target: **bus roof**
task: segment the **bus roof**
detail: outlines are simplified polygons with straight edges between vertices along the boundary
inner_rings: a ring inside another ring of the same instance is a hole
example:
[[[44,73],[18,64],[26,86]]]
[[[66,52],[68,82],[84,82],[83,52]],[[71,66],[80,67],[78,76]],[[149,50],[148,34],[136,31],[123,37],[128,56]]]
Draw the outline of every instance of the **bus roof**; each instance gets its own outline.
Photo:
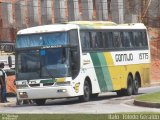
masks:
[[[109,21],[70,21],[72,22],[67,22],[69,23],[78,25],[80,28],[81,29],[146,29],[145,25],[142,23],[135,23],[121,24],[117,24],[113,22]]]
[[[85,25],[83,26],[87,25],[86,26],[88,25],[93,26],[113,26],[117,25],[117,24],[111,21],[70,21],[72,22],[68,22],[68,23],[80,25]]]
[[[79,27],[76,25],[72,25],[74,24],[70,25],[72,24],[54,24],[50,25],[46,25],[33,27],[25,29],[18,31],[17,35],[18,33],[18,35],[23,34],[28,34],[43,33],[53,32],[56,31],[54,32],[63,31],[67,31],[72,29],[76,29]]]
[[[121,24],[117,24],[113,22],[109,21],[70,21],[72,22],[67,22],[62,24],[58,24],[46,25],[34,27],[29,28],[21,30],[17,33],[18,35],[22,34],[26,34],[43,33],[51,32],[64,31],[68,31],[68,30],[80,28],[81,29],[146,29],[145,25],[142,23],[137,23]]]

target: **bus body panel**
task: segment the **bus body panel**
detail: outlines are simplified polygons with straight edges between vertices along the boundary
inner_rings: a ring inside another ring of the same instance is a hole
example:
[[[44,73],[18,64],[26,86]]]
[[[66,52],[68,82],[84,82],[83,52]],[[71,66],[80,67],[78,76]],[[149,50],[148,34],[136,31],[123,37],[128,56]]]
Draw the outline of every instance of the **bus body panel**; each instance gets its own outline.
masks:
[[[91,59],[93,63],[93,67],[95,71],[95,73],[97,77],[98,85],[95,85],[95,88],[99,87],[97,86],[99,85],[101,92],[112,91],[114,91],[127,88],[127,78],[130,72],[133,76],[133,80],[135,79],[135,75],[137,71],[140,75],[142,83],[141,86],[145,86],[149,85],[150,81],[149,83],[150,75],[149,77],[150,66],[149,64],[150,60],[149,51],[147,50],[142,50],[144,51],[129,52],[131,51],[119,52],[102,52],[90,53]],[[121,58],[120,61],[121,63],[116,62],[116,54],[121,54],[126,55],[133,54],[133,56],[131,56],[135,58],[123,58],[121,62]],[[138,59],[142,59],[141,57],[141,53],[143,53],[147,56],[144,56],[143,60],[143,65],[142,62]],[[87,69],[89,73],[92,67],[91,65],[89,68],[84,68]],[[91,81],[94,81],[94,79],[91,79]],[[144,58],[145,59],[147,60],[144,61]],[[133,60],[130,60],[131,59]],[[130,63],[127,63],[128,62]]]
[[[90,79],[92,88],[92,93],[100,93],[101,92],[97,76],[96,72],[94,68],[94,65],[92,64],[94,64],[92,59],[90,53],[82,53],[82,69],[81,67],[82,71],[82,76],[86,76],[82,78],[85,78],[83,79],[82,80],[84,84],[84,80],[88,77]],[[82,87],[82,92],[83,90],[83,85]]]
[[[63,98],[77,96],[74,91],[74,88],[71,86],[58,86],[56,87],[44,87],[34,88],[18,89],[17,92],[17,96],[19,100],[28,99],[47,99],[51,98],[49,99],[58,98]],[[27,96],[25,96],[22,94],[27,94]],[[22,95],[20,95],[21,93]]]

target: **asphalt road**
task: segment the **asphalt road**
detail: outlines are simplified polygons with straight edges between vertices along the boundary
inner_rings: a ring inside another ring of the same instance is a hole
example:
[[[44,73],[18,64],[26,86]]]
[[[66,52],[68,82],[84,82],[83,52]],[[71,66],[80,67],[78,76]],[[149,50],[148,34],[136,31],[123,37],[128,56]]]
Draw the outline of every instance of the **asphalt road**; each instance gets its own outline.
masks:
[[[28,105],[16,105],[15,103],[11,106],[0,107],[0,113],[42,113],[51,113],[49,114],[56,113],[92,113],[96,114],[101,113],[108,113],[127,112],[151,112],[160,112],[160,109],[156,108],[150,108],[134,106],[133,104],[133,100],[135,96],[131,96],[117,97],[116,93],[114,93],[108,92],[110,93],[102,94],[97,98],[91,101],[83,103],[80,103],[77,98],[64,99],[48,100],[47,99],[46,105],[42,106],[37,106],[36,104]],[[160,86],[157,86],[153,87],[142,88],[139,90],[139,94],[151,93],[152,92],[160,91]],[[13,101],[15,101],[15,98],[12,98]]]

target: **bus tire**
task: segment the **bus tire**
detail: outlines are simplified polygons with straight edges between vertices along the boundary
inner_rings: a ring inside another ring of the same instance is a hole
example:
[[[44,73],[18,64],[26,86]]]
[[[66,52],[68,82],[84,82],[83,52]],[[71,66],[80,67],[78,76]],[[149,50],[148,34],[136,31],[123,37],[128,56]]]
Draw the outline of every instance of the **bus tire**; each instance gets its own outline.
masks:
[[[44,105],[46,101],[46,99],[36,99],[35,102],[36,104],[40,106],[40,105]]]
[[[136,74],[135,79],[133,82],[133,90],[132,94],[135,95],[139,94],[138,93],[139,85],[139,79],[137,75]]]
[[[127,82],[127,89],[125,91],[125,95],[128,96],[132,95],[133,87],[133,80],[131,76],[132,75],[128,75]]]
[[[86,102],[90,100],[91,96],[91,87],[90,83],[86,80],[85,80],[83,88],[84,94],[83,95],[79,97],[79,100],[82,102]]]

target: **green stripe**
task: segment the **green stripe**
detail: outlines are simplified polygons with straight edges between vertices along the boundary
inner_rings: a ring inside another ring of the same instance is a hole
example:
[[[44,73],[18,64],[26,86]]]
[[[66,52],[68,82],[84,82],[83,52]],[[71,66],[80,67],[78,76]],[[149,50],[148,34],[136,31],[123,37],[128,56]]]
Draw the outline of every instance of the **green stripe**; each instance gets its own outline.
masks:
[[[91,59],[92,59],[95,70],[99,84],[100,88],[102,92],[107,91],[107,86],[105,81],[104,80],[103,73],[101,67],[100,68],[101,64],[97,53],[91,53],[90,56],[91,54]]]
[[[41,80],[40,83],[54,83],[55,81],[55,79],[48,79],[44,80]]]
[[[111,80],[110,75],[106,61],[105,57],[103,53],[98,53],[99,59],[101,63],[101,67],[102,69],[105,82],[106,82],[108,91],[112,91],[113,89],[112,83]]]
[[[95,70],[99,84],[100,88],[102,92],[108,91],[112,91],[113,90],[112,83],[110,77],[109,71],[107,66],[105,58],[103,54],[104,53],[91,53],[90,56],[91,54],[91,59],[92,59]]]

